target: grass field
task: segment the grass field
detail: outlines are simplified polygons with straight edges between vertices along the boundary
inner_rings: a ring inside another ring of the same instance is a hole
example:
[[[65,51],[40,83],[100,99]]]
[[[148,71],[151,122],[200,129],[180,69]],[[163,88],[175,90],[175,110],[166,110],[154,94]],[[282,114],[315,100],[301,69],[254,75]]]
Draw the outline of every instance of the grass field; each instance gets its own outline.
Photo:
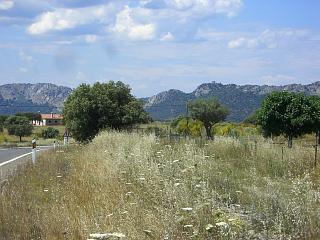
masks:
[[[320,199],[319,170],[313,168],[314,152],[312,148],[307,148],[296,143],[292,150],[259,138],[257,144],[248,140],[219,137],[213,142],[193,140],[182,140],[178,142],[157,139],[154,135],[141,135],[129,133],[103,132],[88,145],[74,147],[43,155],[36,165],[29,165],[1,185],[0,206],[0,239],[88,239],[90,233],[122,233],[129,239],[307,239],[320,239]]]
[[[48,128],[48,126],[35,126],[33,132],[30,136],[24,137],[22,137],[22,141],[20,143],[20,140],[18,136],[8,135],[7,129],[4,128],[4,132],[0,132],[0,146],[31,146],[31,142],[33,138],[36,138],[39,145],[43,145],[52,144],[54,140],[59,140],[62,142],[65,129],[65,127],[63,126],[51,126],[59,130],[59,135],[58,139],[42,139],[41,134],[42,130]]]

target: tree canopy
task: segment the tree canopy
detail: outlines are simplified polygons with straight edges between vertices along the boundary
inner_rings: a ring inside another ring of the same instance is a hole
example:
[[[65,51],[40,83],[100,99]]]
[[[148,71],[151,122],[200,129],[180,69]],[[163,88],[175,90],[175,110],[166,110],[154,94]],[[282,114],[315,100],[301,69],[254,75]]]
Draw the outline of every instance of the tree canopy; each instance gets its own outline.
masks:
[[[313,126],[312,111],[313,108],[312,103],[308,97],[301,93],[300,94],[288,92],[274,92],[269,94],[262,103],[262,105],[258,113],[257,119],[262,128],[263,132],[265,136],[278,136],[282,134],[288,138],[288,146],[292,148],[292,139],[313,130]]]
[[[20,142],[22,141],[22,137],[31,135],[33,130],[33,127],[28,118],[20,116],[11,116],[6,119],[5,124],[8,131],[8,134],[11,135],[19,136],[20,140]]]
[[[148,122],[150,119],[149,115],[144,111],[142,103],[131,94],[129,86],[121,82],[115,82],[111,81],[107,83],[96,83],[92,86],[84,83],[75,89],[65,102],[63,112],[66,126],[73,135],[74,138],[79,141],[85,141],[90,140],[102,129],[109,128],[119,130],[129,128],[135,124]]]
[[[206,130],[207,137],[210,139],[213,139],[213,135],[212,130],[213,125],[217,123],[225,120],[229,113],[229,111],[225,106],[221,105],[219,101],[215,98],[207,98],[205,99],[197,99],[189,102],[187,106],[191,116],[193,119],[200,120],[203,124]]]

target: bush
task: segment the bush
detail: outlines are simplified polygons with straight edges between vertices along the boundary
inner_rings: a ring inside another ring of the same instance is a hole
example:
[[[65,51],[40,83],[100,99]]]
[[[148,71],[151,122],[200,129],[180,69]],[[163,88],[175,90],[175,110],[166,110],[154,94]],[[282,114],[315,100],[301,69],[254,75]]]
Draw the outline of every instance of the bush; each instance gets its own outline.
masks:
[[[46,128],[48,129],[43,129],[42,132],[42,134],[41,134],[43,138],[47,139],[48,138],[57,138],[59,134],[59,130],[51,127]]]

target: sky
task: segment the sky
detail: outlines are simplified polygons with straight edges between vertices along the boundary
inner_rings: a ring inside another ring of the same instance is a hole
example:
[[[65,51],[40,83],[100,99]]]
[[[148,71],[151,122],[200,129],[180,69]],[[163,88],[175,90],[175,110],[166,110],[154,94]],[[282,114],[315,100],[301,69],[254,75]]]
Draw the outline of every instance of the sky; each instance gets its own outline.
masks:
[[[83,83],[106,82],[110,80],[122,81],[131,86],[134,96],[141,97],[150,96],[165,90],[174,89],[191,92],[200,84],[213,81],[225,84],[235,84],[282,85],[294,83],[308,84],[320,80],[320,0],[157,0],[0,0],[0,84],[15,83],[33,83],[44,82],[73,87]]]

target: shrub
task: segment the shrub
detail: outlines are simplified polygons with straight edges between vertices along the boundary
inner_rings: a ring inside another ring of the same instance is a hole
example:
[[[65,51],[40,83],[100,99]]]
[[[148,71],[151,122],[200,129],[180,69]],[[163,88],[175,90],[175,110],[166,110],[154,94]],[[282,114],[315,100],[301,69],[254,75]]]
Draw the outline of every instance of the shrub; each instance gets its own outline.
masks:
[[[43,138],[47,139],[48,138],[57,138],[59,134],[59,130],[51,127],[49,127],[47,128],[42,130],[42,134],[41,134]]]

